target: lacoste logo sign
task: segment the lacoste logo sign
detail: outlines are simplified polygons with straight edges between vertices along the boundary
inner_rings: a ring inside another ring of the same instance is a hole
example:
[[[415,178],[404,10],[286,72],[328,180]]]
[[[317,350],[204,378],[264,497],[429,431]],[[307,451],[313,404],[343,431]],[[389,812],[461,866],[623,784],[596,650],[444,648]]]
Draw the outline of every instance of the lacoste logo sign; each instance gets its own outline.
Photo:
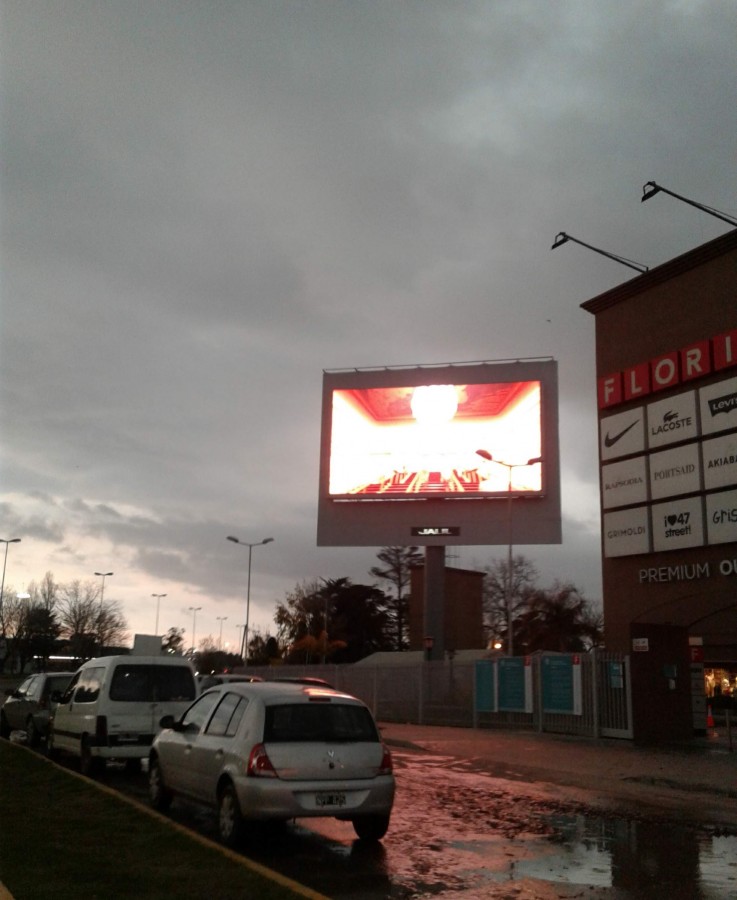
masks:
[[[605,447],[610,448],[620,441],[628,432],[638,424],[639,419],[636,420],[619,432],[613,435],[608,432],[606,434],[604,440]]]

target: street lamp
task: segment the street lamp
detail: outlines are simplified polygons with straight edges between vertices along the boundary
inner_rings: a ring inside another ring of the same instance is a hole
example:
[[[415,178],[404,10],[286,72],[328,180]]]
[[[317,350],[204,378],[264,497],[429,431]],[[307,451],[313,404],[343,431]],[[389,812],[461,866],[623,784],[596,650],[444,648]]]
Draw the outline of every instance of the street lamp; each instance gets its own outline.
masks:
[[[512,571],[513,560],[512,555],[513,536],[512,521],[513,498],[512,491],[512,474],[514,468],[531,466],[542,462],[542,457],[531,458],[526,463],[511,464],[494,458],[490,452],[484,449],[480,449],[475,452],[484,459],[507,468],[508,472],[507,507],[508,548],[507,571],[507,580],[505,592],[505,600],[507,619],[507,656],[514,656],[512,601],[513,576]]]
[[[223,622],[229,617],[225,616],[226,617],[215,617],[220,622],[219,645],[219,650],[222,650],[222,640]]]
[[[2,618],[3,606],[4,584],[8,551],[8,547],[10,543],[16,543],[21,542],[21,538],[16,538],[12,539],[0,539],[0,543],[6,543],[2,576],[2,581],[0,585],[0,628],[2,628],[2,632],[4,635],[4,621]]]
[[[104,594],[105,578],[114,574],[113,572],[101,573],[103,572],[95,572],[94,574],[102,578],[99,623],[99,643],[101,652],[103,647],[102,628],[103,608]]]
[[[233,536],[228,536],[227,540],[243,546],[247,546],[249,551],[248,562],[247,597],[246,614],[246,618],[243,635],[243,642],[241,648],[241,655],[244,660],[244,665],[248,665],[248,644],[250,609],[251,562],[253,547],[267,544],[274,541],[273,537],[265,538],[258,542],[250,543],[244,542]]]
[[[193,621],[192,632],[193,635],[192,640],[192,652],[193,658],[196,651],[196,613],[202,609],[202,607],[194,607],[190,606],[188,609],[192,612]]]
[[[157,599],[156,616],[156,622],[154,634],[157,635],[159,634],[159,622],[160,600],[168,595],[165,593],[158,594],[156,593],[152,593],[151,596]]]

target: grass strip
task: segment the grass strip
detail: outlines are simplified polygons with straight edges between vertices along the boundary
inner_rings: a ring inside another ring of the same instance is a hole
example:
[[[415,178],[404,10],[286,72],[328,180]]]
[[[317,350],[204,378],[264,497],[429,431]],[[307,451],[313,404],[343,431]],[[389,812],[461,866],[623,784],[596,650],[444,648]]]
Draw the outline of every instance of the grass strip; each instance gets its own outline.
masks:
[[[316,893],[275,882],[249,867],[246,861],[229,852],[187,833],[60,767],[18,745],[0,739],[0,879],[17,900],[80,900],[106,900],[129,897],[138,900],[231,900],[235,897],[263,900],[292,900],[296,897],[320,897]]]

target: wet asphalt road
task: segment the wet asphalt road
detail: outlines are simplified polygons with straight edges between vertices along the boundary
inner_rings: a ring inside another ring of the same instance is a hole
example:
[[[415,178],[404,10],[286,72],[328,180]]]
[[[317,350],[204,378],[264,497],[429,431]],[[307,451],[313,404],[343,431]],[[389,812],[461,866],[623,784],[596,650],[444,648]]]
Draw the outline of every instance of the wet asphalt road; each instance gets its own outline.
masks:
[[[654,813],[651,802],[644,807],[607,799],[587,790],[498,776],[476,760],[411,749],[393,748],[398,791],[390,828],[383,842],[371,844],[356,840],[352,825],[331,819],[301,820],[281,828],[263,828],[243,849],[244,855],[335,900],[419,900],[424,897],[463,900],[553,900],[559,898],[626,900],[719,900],[737,896],[737,828],[690,824],[682,812],[674,818],[673,809]],[[147,773],[129,774],[122,765],[109,765],[99,781],[147,805]],[[215,814],[203,808],[175,800],[170,818],[216,841]],[[26,735],[15,731],[11,739],[23,742]]]
[[[519,900],[551,900],[555,898],[659,898],[694,900],[737,896],[737,837],[702,827],[690,827],[630,811],[627,816],[592,794],[551,785],[519,783],[496,777],[451,757],[395,748],[393,752],[398,789],[390,830],[381,844],[368,844],[356,840],[351,824],[332,820],[302,820],[279,829],[267,829],[244,848],[245,855],[336,900],[408,900],[412,898],[503,898]],[[216,840],[214,815],[209,811],[176,800],[171,811],[172,818]],[[111,767],[103,777],[106,783],[145,802],[147,779]]]

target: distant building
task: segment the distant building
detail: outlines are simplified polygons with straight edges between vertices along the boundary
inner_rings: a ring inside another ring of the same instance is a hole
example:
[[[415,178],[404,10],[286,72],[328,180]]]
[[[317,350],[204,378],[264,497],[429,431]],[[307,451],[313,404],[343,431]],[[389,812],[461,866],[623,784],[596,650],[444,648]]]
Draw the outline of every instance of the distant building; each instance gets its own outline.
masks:
[[[484,649],[486,645],[483,627],[483,586],[484,572],[450,567],[445,567],[444,605],[443,616],[444,621],[442,642],[439,635],[428,634],[424,618],[424,566],[418,566],[411,570],[409,609],[409,624],[410,650],[425,650],[425,638],[432,638],[447,650]]]

